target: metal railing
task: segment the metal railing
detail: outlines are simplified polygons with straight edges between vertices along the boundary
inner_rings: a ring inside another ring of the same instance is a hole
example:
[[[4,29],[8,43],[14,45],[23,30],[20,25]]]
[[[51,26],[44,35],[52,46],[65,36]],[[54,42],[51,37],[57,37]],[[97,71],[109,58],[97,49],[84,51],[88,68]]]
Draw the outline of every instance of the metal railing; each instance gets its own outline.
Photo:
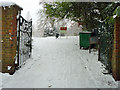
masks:
[[[19,67],[23,65],[27,59],[29,59],[31,55],[32,49],[32,20],[29,21],[29,22],[24,19],[20,14],[17,19],[17,64]]]

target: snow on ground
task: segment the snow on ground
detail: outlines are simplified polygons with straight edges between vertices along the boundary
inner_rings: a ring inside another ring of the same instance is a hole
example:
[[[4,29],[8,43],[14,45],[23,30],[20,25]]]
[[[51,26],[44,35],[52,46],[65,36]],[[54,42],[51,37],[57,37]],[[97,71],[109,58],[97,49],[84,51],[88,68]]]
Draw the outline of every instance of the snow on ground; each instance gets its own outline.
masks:
[[[101,66],[102,64],[96,59],[98,59],[98,55],[97,52],[95,52],[89,53],[88,50],[80,50],[79,48],[79,44],[78,37],[74,36],[76,37],[71,37],[65,38],[67,37],[63,37],[56,39],[54,38],[56,37],[42,38],[33,38],[33,54],[31,58],[32,59],[27,60],[26,64],[19,69],[15,74],[11,76],[8,74],[2,74],[2,79],[3,79],[2,83],[2,87],[5,88],[116,88],[118,87],[118,83],[114,81],[114,80],[111,75],[105,75],[101,72],[103,72],[103,67]]]
[[[0,73],[0,90],[2,89],[2,73]]]

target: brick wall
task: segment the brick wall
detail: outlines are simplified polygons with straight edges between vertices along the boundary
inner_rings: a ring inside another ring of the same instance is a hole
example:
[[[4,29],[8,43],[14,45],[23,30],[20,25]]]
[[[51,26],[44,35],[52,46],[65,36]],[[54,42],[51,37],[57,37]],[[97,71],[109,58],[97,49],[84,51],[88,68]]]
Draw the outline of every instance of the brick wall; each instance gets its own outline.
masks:
[[[0,73],[2,70],[2,42],[1,44],[2,36],[2,8],[0,6]]]
[[[115,80],[120,80],[120,18],[117,17],[115,20],[114,31],[114,46],[113,53],[112,66],[113,78],[114,76]]]
[[[2,43],[2,53],[1,52],[0,54],[2,54],[2,71],[4,73],[9,72],[8,67],[9,66],[10,66],[14,67],[15,65],[16,47],[17,49],[17,17],[16,17],[18,13],[19,9],[17,6],[12,6],[10,7],[6,7],[4,8],[6,9],[2,8],[2,41],[1,39]]]

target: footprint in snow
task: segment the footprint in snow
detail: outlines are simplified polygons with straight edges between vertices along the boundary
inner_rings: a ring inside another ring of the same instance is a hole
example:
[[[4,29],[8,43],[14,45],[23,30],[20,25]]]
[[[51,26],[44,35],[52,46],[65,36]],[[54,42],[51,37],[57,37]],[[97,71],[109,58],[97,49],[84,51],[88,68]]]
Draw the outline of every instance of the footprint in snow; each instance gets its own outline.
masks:
[[[87,67],[84,68],[87,69]]]
[[[111,86],[113,81],[112,82],[108,81],[108,85]]]
[[[51,85],[48,86],[49,88],[53,86]]]

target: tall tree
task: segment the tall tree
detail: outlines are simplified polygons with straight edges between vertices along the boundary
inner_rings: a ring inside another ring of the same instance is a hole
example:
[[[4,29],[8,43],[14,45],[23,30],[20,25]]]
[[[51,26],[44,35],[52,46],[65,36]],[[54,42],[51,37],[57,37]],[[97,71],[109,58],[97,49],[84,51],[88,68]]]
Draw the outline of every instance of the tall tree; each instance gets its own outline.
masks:
[[[53,2],[49,3],[46,3],[44,4],[45,12],[47,15],[47,17],[55,17],[60,19],[67,18],[75,21],[79,23],[83,23],[84,28],[87,28],[85,29],[90,30],[97,27],[99,21],[101,21],[105,20],[106,17],[110,15],[113,10],[114,12],[115,7],[116,9],[116,5],[115,3],[107,2],[98,2],[100,3],[96,2]],[[108,7],[111,6],[109,5],[112,5],[111,9],[106,8]],[[110,13],[106,12],[106,10],[109,10]]]

